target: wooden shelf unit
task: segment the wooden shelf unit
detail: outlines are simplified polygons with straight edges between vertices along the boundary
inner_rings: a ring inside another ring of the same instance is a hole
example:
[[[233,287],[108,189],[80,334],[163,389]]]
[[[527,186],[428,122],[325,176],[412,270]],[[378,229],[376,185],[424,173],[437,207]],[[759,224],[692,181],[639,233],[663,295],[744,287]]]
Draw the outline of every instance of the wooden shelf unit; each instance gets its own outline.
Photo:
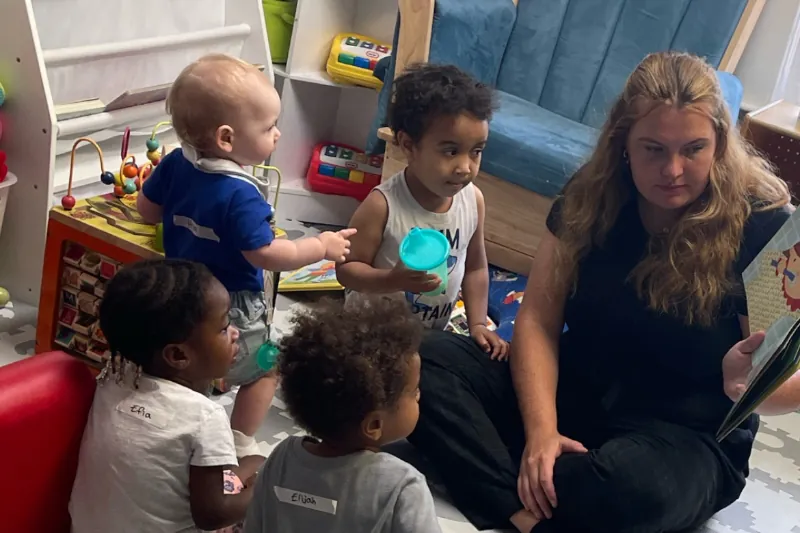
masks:
[[[167,119],[164,101],[76,119],[57,121],[54,105],[95,98],[108,102],[128,90],[155,86],[173,81],[184,65],[209,52],[221,52],[235,55],[254,64],[265,65],[265,74],[274,80],[261,0],[79,0],[9,0],[3,4],[0,20],[0,80],[8,94],[1,113],[5,131],[0,147],[8,153],[8,167],[19,179],[11,193],[0,243],[0,284],[8,288],[15,299],[38,306],[49,211],[67,189],[71,146],[77,137],[93,137],[104,151],[106,166],[112,169],[119,163],[121,137],[127,125],[132,129],[130,152],[144,162],[145,140],[156,123]],[[109,191],[108,186],[99,186],[99,164],[93,147],[84,144],[76,153],[73,193],[78,199]],[[158,135],[162,145],[174,145],[176,138],[170,130]]]

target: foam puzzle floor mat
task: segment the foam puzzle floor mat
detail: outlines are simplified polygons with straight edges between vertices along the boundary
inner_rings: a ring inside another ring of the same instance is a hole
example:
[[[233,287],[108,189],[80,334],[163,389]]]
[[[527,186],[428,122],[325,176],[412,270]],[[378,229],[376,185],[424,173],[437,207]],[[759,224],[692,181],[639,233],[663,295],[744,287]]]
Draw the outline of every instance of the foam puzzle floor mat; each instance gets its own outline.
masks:
[[[763,418],[751,458],[751,471],[747,486],[739,500],[718,514],[696,533],[800,533],[800,413],[794,413],[783,416]],[[19,303],[14,303],[0,310],[0,366],[31,355],[34,349],[36,309]],[[439,519],[444,533],[472,533],[476,531],[449,502],[433,468],[407,443],[398,443],[388,448],[391,452],[412,463],[426,474],[434,492]],[[266,454],[288,436],[303,434],[286,411],[279,393],[256,436],[262,451]],[[292,293],[279,295],[276,307],[274,327],[277,336],[284,334],[290,327],[289,318],[293,310],[311,305],[321,297],[330,296],[337,297],[337,293]],[[523,287],[493,284],[497,291],[505,291],[500,299],[493,294],[492,302],[507,301],[506,306],[520,303]],[[291,239],[317,232],[315,228],[296,223],[285,228]],[[230,412],[235,398],[235,390],[213,398]],[[503,319],[493,317],[501,328]],[[500,281],[493,273],[493,281]]]

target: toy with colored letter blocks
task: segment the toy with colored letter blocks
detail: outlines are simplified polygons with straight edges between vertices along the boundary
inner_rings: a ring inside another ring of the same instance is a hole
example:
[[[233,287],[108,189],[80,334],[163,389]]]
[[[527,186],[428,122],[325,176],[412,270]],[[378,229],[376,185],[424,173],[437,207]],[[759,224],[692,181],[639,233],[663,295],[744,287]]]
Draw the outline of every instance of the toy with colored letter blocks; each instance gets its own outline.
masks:
[[[341,33],[334,38],[326,67],[327,72],[335,82],[352,84],[380,90],[384,82],[374,74],[380,60],[388,58],[391,54],[391,45],[376,41],[363,35],[352,33]]]
[[[328,194],[349,196],[363,201],[372,189],[380,183],[383,160],[383,156],[369,156],[362,151],[348,145],[332,143],[321,143],[314,148],[312,158],[307,175],[308,184],[312,191]]]

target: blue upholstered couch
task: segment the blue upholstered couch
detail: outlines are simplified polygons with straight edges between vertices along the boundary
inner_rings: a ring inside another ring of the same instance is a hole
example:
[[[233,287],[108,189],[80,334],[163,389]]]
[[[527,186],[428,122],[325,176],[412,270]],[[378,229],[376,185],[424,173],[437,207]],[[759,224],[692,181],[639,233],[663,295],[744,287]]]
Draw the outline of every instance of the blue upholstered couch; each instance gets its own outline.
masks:
[[[703,56],[715,67],[719,65],[749,0],[519,0],[518,5],[511,0],[435,0],[428,62],[456,64],[497,89],[499,108],[491,124],[489,141],[483,157],[482,172],[547,198],[556,196],[569,177],[589,155],[611,103],[618,96],[627,77],[647,53],[669,49],[684,50]],[[717,72],[734,119],[738,115],[742,94],[741,83],[731,73]],[[390,83],[381,92],[376,128],[380,126],[390,95]],[[388,78],[394,78],[394,65],[389,66]]]
[[[556,196],[568,178],[588,155],[612,101],[619,93],[627,76],[647,53],[667,49],[686,50],[706,57],[713,66],[719,64],[747,2],[742,0],[520,0],[517,6],[510,0],[436,0],[429,63],[455,63],[497,89],[499,109],[491,125],[490,139],[483,158],[482,171],[548,197]],[[719,72],[719,78],[734,118],[738,114],[742,93],[741,83],[731,73]]]

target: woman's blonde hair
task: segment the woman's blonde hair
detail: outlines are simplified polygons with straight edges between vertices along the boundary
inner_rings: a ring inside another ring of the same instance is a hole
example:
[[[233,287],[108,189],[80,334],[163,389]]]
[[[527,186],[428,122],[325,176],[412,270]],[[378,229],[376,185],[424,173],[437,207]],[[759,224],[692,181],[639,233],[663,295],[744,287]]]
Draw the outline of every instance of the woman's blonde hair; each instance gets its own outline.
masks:
[[[613,106],[591,157],[577,172],[564,189],[557,233],[560,243],[557,256],[557,270],[567,283],[577,284],[577,264],[592,248],[601,246],[615,223],[623,205],[637,195],[625,156],[625,149],[630,130],[635,122],[658,105],[672,105],[681,108],[698,108],[713,121],[716,133],[716,147],[707,190],[683,214],[668,234],[650,237],[649,252],[632,271],[629,278],[641,298],[654,310],[680,316],[686,324],[712,325],[724,296],[734,285],[733,265],[739,251],[744,226],[756,202],[758,210],[773,209],[787,204],[790,199],[787,185],[773,173],[770,164],[743,139],[733,124],[713,68],[700,58],[685,53],[665,52],[648,55],[629,77],[621,95]]]

